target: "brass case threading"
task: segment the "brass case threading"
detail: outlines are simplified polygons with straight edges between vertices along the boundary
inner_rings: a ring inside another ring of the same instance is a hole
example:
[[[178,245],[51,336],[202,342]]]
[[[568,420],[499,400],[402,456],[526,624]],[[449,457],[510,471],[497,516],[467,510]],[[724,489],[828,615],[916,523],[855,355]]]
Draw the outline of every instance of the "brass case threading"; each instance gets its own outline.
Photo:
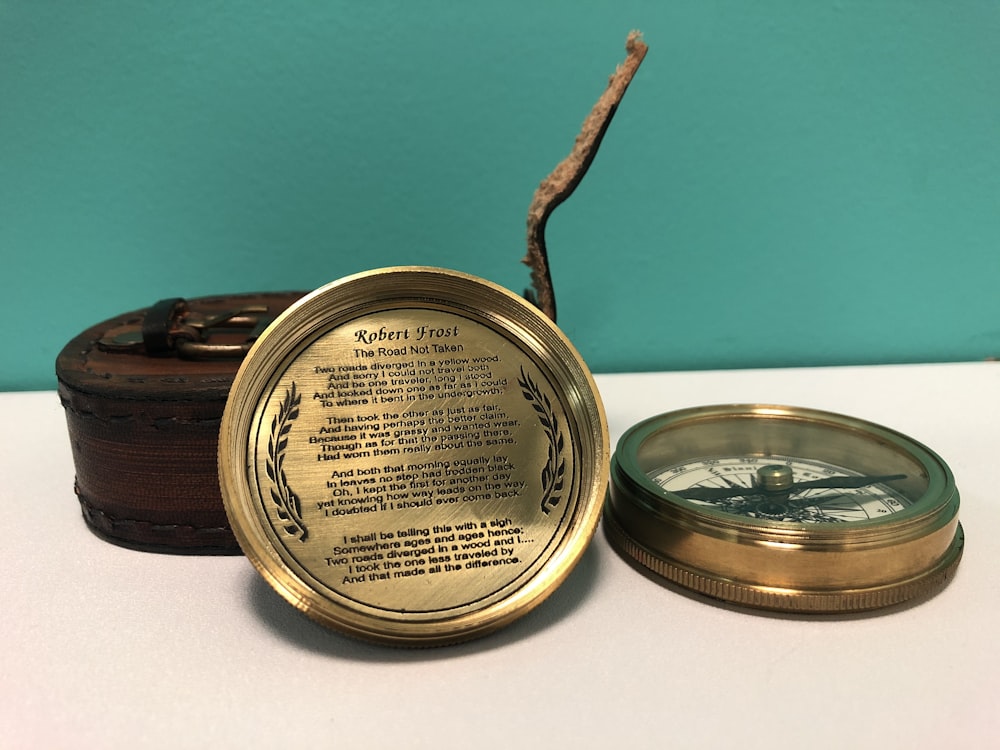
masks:
[[[834,613],[876,609],[930,594],[951,579],[964,549],[964,534],[958,520],[959,494],[948,465],[927,447],[891,429],[846,416],[809,409],[760,405],[730,405],[689,409],[654,417],[631,428],[620,440],[611,464],[611,485],[605,509],[605,527],[609,540],[619,551],[668,580],[699,593],[748,607],[795,612]],[[843,523],[810,523],[734,514],[669,492],[651,477],[664,468],[720,456],[798,456],[835,465],[862,476],[892,476],[902,509],[884,516]]]
[[[603,407],[585,363],[558,328],[524,300],[489,282],[450,270],[403,266],[355,275],[321,288],[290,309],[263,334],[236,377],[223,419],[218,458],[225,506],[240,545],[255,567],[285,599],[320,623],[350,635],[392,645],[430,646],[459,642],[491,632],[534,609],[569,573],[593,536],[606,490],[610,449]]]

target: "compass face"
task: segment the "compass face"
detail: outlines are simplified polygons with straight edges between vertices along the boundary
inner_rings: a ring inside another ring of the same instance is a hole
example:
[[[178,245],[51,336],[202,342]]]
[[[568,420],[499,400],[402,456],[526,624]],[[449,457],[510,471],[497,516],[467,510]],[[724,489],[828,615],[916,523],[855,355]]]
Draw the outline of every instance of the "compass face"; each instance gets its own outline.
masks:
[[[734,515],[776,521],[815,523],[842,523],[881,518],[899,511],[910,505],[910,500],[891,487],[891,480],[905,478],[900,475],[869,483],[861,473],[821,461],[795,457],[770,455],[766,456],[726,456],[698,459],[655,470],[649,473],[651,479],[665,489],[699,505],[711,507]],[[791,482],[781,489],[768,488],[760,477],[782,472]]]

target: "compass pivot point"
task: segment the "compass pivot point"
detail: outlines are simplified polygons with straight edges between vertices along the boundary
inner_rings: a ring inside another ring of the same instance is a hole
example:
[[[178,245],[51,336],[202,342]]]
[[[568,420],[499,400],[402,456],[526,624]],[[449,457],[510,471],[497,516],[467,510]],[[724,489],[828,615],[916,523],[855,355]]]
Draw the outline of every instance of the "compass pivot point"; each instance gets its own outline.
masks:
[[[793,481],[793,476],[792,469],[785,465],[771,464],[759,468],[756,473],[757,486],[766,492],[771,493],[775,493],[787,491],[792,485]]]

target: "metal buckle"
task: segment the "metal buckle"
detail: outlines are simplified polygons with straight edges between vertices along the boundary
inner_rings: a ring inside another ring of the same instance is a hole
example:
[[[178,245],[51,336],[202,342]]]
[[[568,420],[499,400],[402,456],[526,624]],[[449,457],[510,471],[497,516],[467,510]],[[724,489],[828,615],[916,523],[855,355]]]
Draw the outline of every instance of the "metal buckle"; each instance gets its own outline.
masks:
[[[96,344],[103,351],[113,353],[142,354],[155,357],[176,356],[186,359],[220,359],[244,357],[262,332],[272,320],[265,305],[254,305],[220,313],[210,314],[189,308],[187,301],[181,298],[169,298],[158,302],[147,310],[144,317],[107,331]],[[230,334],[227,342],[212,342],[211,339],[234,329],[248,329],[248,334],[239,342],[233,342]]]

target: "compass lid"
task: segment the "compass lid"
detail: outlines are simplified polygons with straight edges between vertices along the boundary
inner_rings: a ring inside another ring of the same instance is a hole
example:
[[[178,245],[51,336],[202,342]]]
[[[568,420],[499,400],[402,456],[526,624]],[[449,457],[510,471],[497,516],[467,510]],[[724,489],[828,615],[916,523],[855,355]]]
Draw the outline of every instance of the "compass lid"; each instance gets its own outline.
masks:
[[[219,453],[220,478],[226,509],[241,547],[258,570],[285,599],[314,619],[345,634],[394,645],[442,645],[484,635],[520,617],[541,602],[572,570],[595,530],[606,486],[610,450],[605,415],[593,379],[578,353],[556,326],[526,301],[492,283],[462,273],[426,267],[396,267],[363,273],[328,284],[293,306],[262,335],[236,377],[223,419]]]

